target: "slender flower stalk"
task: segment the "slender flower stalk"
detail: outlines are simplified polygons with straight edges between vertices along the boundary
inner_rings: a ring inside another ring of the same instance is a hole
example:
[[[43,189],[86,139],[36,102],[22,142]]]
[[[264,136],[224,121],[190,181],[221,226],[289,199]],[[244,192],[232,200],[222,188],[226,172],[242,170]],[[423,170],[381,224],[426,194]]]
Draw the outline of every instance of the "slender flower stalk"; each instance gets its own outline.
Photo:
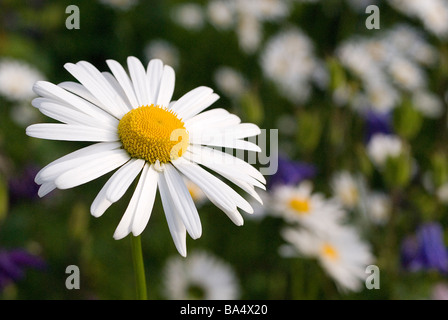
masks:
[[[135,273],[136,288],[137,300],[147,300],[147,291],[146,280],[142,250],[141,240],[141,236],[131,236],[132,255],[134,271]]]

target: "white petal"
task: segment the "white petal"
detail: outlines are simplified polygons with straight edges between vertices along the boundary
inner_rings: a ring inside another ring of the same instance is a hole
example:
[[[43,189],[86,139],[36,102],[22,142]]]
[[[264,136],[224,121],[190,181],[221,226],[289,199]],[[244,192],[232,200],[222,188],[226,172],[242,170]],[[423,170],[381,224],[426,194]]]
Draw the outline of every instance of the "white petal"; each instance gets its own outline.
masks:
[[[129,111],[128,104],[123,101],[121,92],[117,92],[115,88],[115,84],[111,84],[111,82],[94,66],[90,63],[86,61],[79,61],[76,65],[82,68],[90,74],[91,78],[97,86],[98,90],[94,92],[90,91],[95,95],[95,93],[100,92],[104,93],[104,97],[102,94],[100,101],[104,101],[104,102],[110,109],[114,108],[119,116],[120,118]],[[118,88],[122,91],[121,87]],[[115,83],[116,81],[115,77],[114,79]]]
[[[171,109],[179,115],[182,116],[183,112],[187,113],[189,108],[194,108],[197,103],[202,100],[206,99],[213,93],[212,89],[204,86],[200,86],[190,91],[185,94],[178,100],[172,105]],[[187,120],[186,118],[182,120]]]
[[[102,74],[112,87],[114,91],[115,92],[120,96],[121,100],[118,101],[123,101],[124,107],[122,104],[121,106],[123,109],[124,114],[128,112],[133,109],[133,106],[129,100],[124,90],[118,82],[116,78],[109,72],[104,72],[100,73]]]
[[[42,101],[37,99],[33,99],[33,105],[38,105],[38,109],[44,114],[49,117],[64,123],[73,125],[77,125],[94,127],[98,127],[107,130],[112,131],[116,131],[116,127],[112,127],[107,123],[101,121],[90,116],[86,114],[76,110],[68,106],[53,102],[54,100],[44,98],[40,98]]]
[[[162,175],[165,179],[173,202],[173,206],[178,214],[181,218],[188,232],[193,239],[196,239],[200,237],[202,233],[202,229],[200,219],[196,208],[192,198],[182,178],[174,167],[170,165],[166,165]]]
[[[146,163],[144,167],[141,175],[135,190],[130,201],[126,210],[115,231],[114,236],[113,234],[114,239],[118,240],[123,238],[127,236],[132,230],[132,221],[134,217],[136,209],[142,197],[142,191],[144,183],[145,183],[147,174],[151,164]]]
[[[49,82],[43,81],[37,81],[33,87],[34,92],[43,97],[49,98],[70,106],[93,117],[101,120],[107,122],[113,122],[115,121],[118,125],[118,122],[116,118],[106,110],[101,108],[101,105],[97,105],[93,104],[84,98],[84,96],[80,95],[82,98],[78,97],[78,96],[67,91],[63,88]],[[82,85],[76,84],[72,82],[67,82],[63,85],[69,90],[74,88],[72,87],[76,87],[78,92],[74,92],[77,94],[81,91],[86,89]]]
[[[151,104],[156,104],[156,101],[159,94],[160,84],[162,78],[163,70],[163,63],[161,60],[157,59],[153,59],[148,63],[147,70],[148,85],[149,87],[147,89],[150,94],[151,100]]]
[[[44,123],[42,124],[35,124],[26,128],[26,134],[32,137],[51,140],[79,141],[102,142],[119,141],[118,133],[108,129],[85,126],[53,123]]]
[[[113,178],[113,182],[106,192],[106,197],[112,202],[116,202],[122,197],[136,177],[142,169],[145,163],[145,161],[141,159],[132,159],[120,168],[111,178]]]
[[[161,77],[160,86],[158,93],[156,105],[163,106],[167,108],[168,107],[172,97],[174,91],[175,81],[175,73],[173,69],[169,66],[166,65],[163,70],[162,79]]]
[[[60,175],[55,181],[56,186],[61,189],[65,189],[72,188],[93,180],[119,167],[131,159],[125,150],[120,149],[107,152],[101,153],[97,158],[72,169]]]
[[[41,184],[46,181],[50,181],[55,179],[59,175],[63,172],[74,167],[73,162],[71,166],[62,166],[61,168],[61,163],[74,160],[81,162],[86,161],[86,157],[92,157],[99,153],[106,151],[117,149],[121,146],[121,142],[106,142],[104,143],[97,143],[83,148],[75,151],[64,156],[54,161],[47,165],[43,168],[36,174],[35,181],[37,184]],[[56,168],[59,166],[59,169]]]
[[[202,190],[209,200],[228,215],[228,216],[236,225],[243,225],[243,220],[237,209],[237,206],[249,212],[253,211],[251,207],[244,198],[243,198],[226,184],[196,164],[179,158],[173,162],[173,165]]]
[[[186,110],[185,109],[183,110],[179,113],[184,120],[188,119],[195,116],[207,108],[219,99],[219,95],[215,94],[217,93],[213,93],[202,99],[197,101],[195,105],[191,107]]]
[[[190,118],[184,122],[186,128],[190,131],[210,127],[214,128],[218,127],[221,128],[229,126],[233,126],[241,123],[241,119],[237,116],[233,114],[230,114],[227,110],[220,108],[205,111],[195,116]]]
[[[135,210],[134,216],[132,222],[131,229],[134,236],[137,236],[141,234],[145,228],[150,218],[155,200],[158,182],[159,177],[159,173],[155,169],[147,163],[148,169],[143,181],[143,185],[141,190],[140,197],[138,204]]]
[[[105,85],[107,82],[98,70],[94,71],[86,64],[81,62],[77,64],[67,63],[64,65],[65,69],[71,73],[97,100],[101,101],[102,105],[108,109],[105,110],[118,119],[119,119],[124,115],[123,110],[119,107],[125,102],[115,102],[121,99],[117,93],[113,93],[110,89],[110,84]],[[100,74],[98,77],[95,77],[91,74],[95,71]],[[90,73],[88,69],[91,69]]]
[[[121,64],[114,60],[107,60],[106,62],[108,65],[113,74],[123,89],[129,101],[133,107],[139,106],[139,103],[136,97],[132,83],[129,77],[124,69]]]
[[[138,106],[133,106],[136,107],[150,105],[152,101],[151,97],[149,97],[149,93],[148,88],[149,88],[149,84],[144,67],[139,59],[131,56],[127,58],[128,67],[137,99],[138,103]]]
[[[81,84],[77,82],[70,81],[66,81],[58,84],[58,86],[84,99],[88,102],[103,110],[107,110],[107,107],[93,95]]]
[[[186,245],[186,229],[181,219],[176,212],[173,206],[173,202],[170,191],[166,183],[165,179],[159,179],[160,193],[162,203],[170,232],[177,250],[184,258],[187,254]]]
[[[42,198],[43,197],[55,189],[56,189],[56,184],[55,186],[54,182],[46,182],[41,185],[38,191],[38,196]]]
[[[112,204],[112,203],[106,196],[106,192],[109,188],[113,181],[111,177],[102,188],[95,198],[91,205],[90,210],[91,214],[95,217],[99,217],[104,214],[104,213]]]
[[[189,130],[191,136],[190,141],[192,143],[200,143],[206,139],[218,141],[221,140],[225,141],[229,140],[233,140],[242,139],[258,135],[262,132],[257,125],[249,123],[242,123],[234,126],[226,127],[220,127],[217,125],[213,126],[213,122],[210,126],[205,128],[203,127],[198,130],[192,130],[191,126],[188,130]]]
[[[253,185],[264,189],[263,184],[266,184],[266,180],[262,174],[254,167],[245,161],[239,158],[225,152],[222,152],[218,150],[206,147],[194,145],[190,145],[188,149],[191,154],[189,157],[195,162],[203,164],[213,169],[217,168],[226,171],[232,171],[228,173],[239,179],[241,179]],[[257,183],[254,179],[261,182],[262,183]]]
[[[200,134],[194,134],[194,132],[190,132],[189,139],[190,144],[206,145],[211,146],[229,148],[259,152],[261,152],[261,148],[257,145],[249,141],[236,139],[232,139],[232,137],[228,137],[224,135],[215,135],[211,132],[203,132]]]
[[[266,189],[263,184],[248,175],[240,170],[238,170],[236,166],[232,166],[216,165],[213,160],[205,163],[195,161],[191,158],[194,162],[199,163],[204,165],[210,169],[216,172],[236,185],[248,193],[261,203],[263,203],[261,199],[254,189],[254,185],[264,190]],[[252,213],[252,209],[249,209],[248,213]],[[191,159],[188,156],[187,159]]]

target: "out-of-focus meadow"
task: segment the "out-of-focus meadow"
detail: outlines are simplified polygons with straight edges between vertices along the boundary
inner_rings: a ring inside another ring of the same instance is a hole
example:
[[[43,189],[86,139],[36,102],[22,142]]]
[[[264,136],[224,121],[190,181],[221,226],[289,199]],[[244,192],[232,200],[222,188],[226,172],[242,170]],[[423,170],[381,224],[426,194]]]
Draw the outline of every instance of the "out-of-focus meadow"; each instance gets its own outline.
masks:
[[[142,237],[149,299],[383,299],[448,299],[448,139],[447,116],[448,72],[448,0],[190,0],[93,0],[69,1],[29,0],[25,1],[0,0],[0,297],[4,299],[135,299],[135,290],[129,238],[116,241],[111,237],[131,198],[131,191],[99,218],[90,215],[90,204],[110,175],[73,189],[57,190],[39,199],[33,177],[46,164],[87,144],[36,139],[26,136],[24,128],[33,123],[50,121],[30,104],[36,96],[31,87],[38,79],[57,83],[74,80],[63,67],[66,62],[89,61],[102,71],[107,71],[106,59],[113,59],[125,65],[127,56],[136,56],[146,65],[151,58],[160,58],[176,70],[175,99],[199,85],[211,87],[222,97],[212,106],[226,109],[268,131],[278,128],[278,139],[265,154],[279,154],[270,161],[279,165],[275,174],[267,175],[267,191],[259,190],[265,205],[254,205],[254,215],[244,214],[245,224],[239,228],[197,191],[191,190],[204,227],[201,239],[187,239],[188,257],[182,258],[174,247],[159,198]],[[80,289],[68,290],[66,268],[72,264],[80,268]],[[319,230],[329,231],[339,225],[337,236],[323,238]],[[365,9],[373,3],[380,12],[377,20]],[[77,22],[70,5],[79,7],[79,28],[69,28]],[[365,27],[369,16],[371,23],[379,23],[379,29]],[[307,203],[298,200],[298,194],[308,199]]]

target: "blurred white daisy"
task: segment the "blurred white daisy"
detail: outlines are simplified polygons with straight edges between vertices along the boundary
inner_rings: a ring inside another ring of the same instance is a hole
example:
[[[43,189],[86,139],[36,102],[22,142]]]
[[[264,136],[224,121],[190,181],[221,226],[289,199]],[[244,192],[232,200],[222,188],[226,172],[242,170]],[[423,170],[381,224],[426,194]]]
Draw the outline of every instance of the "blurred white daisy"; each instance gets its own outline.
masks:
[[[368,193],[365,200],[366,210],[367,215],[370,221],[377,225],[385,225],[389,219],[392,209],[392,204],[389,196],[382,192],[377,191],[373,191]]]
[[[211,24],[219,30],[226,30],[233,28],[236,33],[240,47],[245,54],[253,54],[258,50],[263,38],[263,23],[268,22],[273,23],[282,21],[291,13],[291,4],[289,0],[214,0],[209,2],[206,9],[208,18]]]
[[[303,181],[298,186],[282,185],[275,187],[272,193],[271,203],[275,213],[290,223],[298,223],[314,231],[324,233],[337,227],[346,217],[346,213],[338,203],[330,199],[326,199],[321,193],[313,193],[313,187],[310,181]]]
[[[283,237],[299,254],[309,258],[317,259],[329,276],[332,277],[341,291],[359,291],[363,288],[366,277],[366,267],[374,262],[374,257],[371,252],[369,244],[363,241],[355,229],[349,226],[345,226],[333,232],[328,232],[324,235],[315,233],[308,230],[289,227],[282,232]]]
[[[440,201],[444,204],[448,204],[448,183],[444,183],[435,190],[435,193],[439,201]]]
[[[138,235],[144,230],[150,217],[157,189],[160,194],[168,225],[176,247],[181,255],[186,256],[186,231],[195,239],[201,237],[202,229],[200,219],[192,198],[182,178],[183,174],[197,185],[214,204],[227,214],[236,225],[243,225],[243,219],[238,208],[250,213],[254,210],[245,199],[225,183],[202,167],[213,170],[258,199],[254,185],[264,188],[265,179],[260,172],[246,162],[231,155],[208,147],[212,146],[260,151],[259,146],[243,139],[260,134],[260,129],[255,125],[241,122],[239,118],[220,108],[202,112],[220,97],[209,88],[202,86],[190,91],[176,101],[171,101],[175,82],[174,70],[160,60],[150,60],[146,70],[138,58],[129,57],[127,61],[130,77],[120,63],[109,59],[107,63],[112,73],[101,72],[88,62],[68,63],[64,67],[81,83],[65,82],[58,85],[43,81],[36,82],[33,90],[42,97],[33,100],[33,105],[46,115],[63,123],[34,124],[28,127],[26,131],[29,136],[43,139],[97,142],[51,162],[36,175],[35,182],[41,185],[38,194],[42,197],[56,188],[67,189],[84,184],[117,169],[98,194],[91,206],[91,213],[96,217],[101,216],[111,204],[119,200],[141,172],[137,186],[128,206],[114,234],[114,239],[121,239],[129,234]]]
[[[412,100],[413,106],[425,116],[429,118],[437,118],[443,115],[445,107],[441,98],[437,95],[428,91],[424,90],[416,90],[412,96]]]
[[[419,0],[389,0],[389,3],[398,10],[410,16],[420,19],[426,29],[441,38],[445,38],[448,34],[448,2],[445,0],[427,0],[423,1]]]
[[[248,90],[248,83],[244,76],[238,71],[231,67],[225,66],[221,66],[215,71],[214,76],[214,80],[219,90],[227,96],[231,98],[238,98]]]
[[[193,3],[183,3],[185,4],[180,4],[174,7],[171,12],[171,17],[173,21],[184,28],[188,30],[195,31],[201,30],[204,25],[204,21],[205,19],[203,9],[199,4]]]
[[[395,158],[399,156],[403,152],[404,148],[401,139],[397,136],[390,134],[386,134],[378,133],[373,135],[367,145],[367,153],[373,163],[380,168],[384,166],[388,158]]]
[[[372,38],[362,38],[357,36],[344,41],[336,50],[336,56],[346,69],[360,80],[361,86],[356,90],[350,93],[350,104],[356,109],[362,111],[367,108],[382,112],[389,112],[400,104],[403,92],[414,94],[416,92],[426,92],[428,78],[425,71],[425,67],[432,65],[437,61],[438,55],[437,50],[426,42],[419,32],[408,26],[399,24],[387,31]],[[348,86],[342,80],[341,86]]]
[[[35,95],[31,88],[35,82],[44,78],[42,73],[34,67],[24,62],[17,60],[6,58],[0,61],[0,95],[2,95],[6,98],[13,101],[24,101],[32,99]]]
[[[246,15],[252,15],[260,21],[280,21],[288,16],[290,12],[290,4],[289,0],[235,0],[237,7],[241,14]]]
[[[311,87],[314,78],[316,78],[316,73],[321,73],[322,65],[319,63],[314,55],[312,42],[302,31],[297,28],[293,28],[273,36],[267,43],[262,53],[260,62],[264,75],[269,79],[275,83],[281,94],[295,103],[302,103],[306,101],[310,95]]]
[[[359,177],[355,177],[354,175],[347,171],[343,170],[336,173],[333,176],[330,183],[332,188],[333,193],[336,198],[345,208],[350,209],[354,209],[358,205],[360,198],[360,187],[361,182]]]
[[[240,294],[240,288],[238,279],[235,272],[231,266],[219,258],[205,251],[193,251],[188,260],[177,257],[170,258],[166,264],[163,282],[165,294],[168,299],[179,300],[234,300],[239,298]]]
[[[416,90],[425,86],[426,80],[422,70],[418,65],[403,57],[398,57],[393,59],[393,60],[389,67],[389,73],[391,74],[392,78],[397,85],[403,89],[410,91]]]
[[[177,68],[179,65],[179,50],[171,43],[163,39],[154,39],[145,46],[144,51],[145,56],[149,62],[151,59],[159,59],[163,61],[168,65],[172,66],[173,68]]]
[[[213,0],[208,2],[206,10],[207,16],[211,24],[216,28],[220,30],[226,30],[232,27],[235,23],[235,7],[233,1],[225,0]]]

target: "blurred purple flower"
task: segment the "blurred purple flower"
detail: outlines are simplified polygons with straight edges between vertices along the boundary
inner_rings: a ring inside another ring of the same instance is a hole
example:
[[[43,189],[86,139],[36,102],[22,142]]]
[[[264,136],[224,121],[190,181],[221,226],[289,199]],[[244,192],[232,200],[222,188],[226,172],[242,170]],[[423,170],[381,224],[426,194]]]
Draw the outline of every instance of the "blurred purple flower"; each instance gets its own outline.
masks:
[[[411,271],[428,270],[434,269],[444,273],[448,273],[448,251],[444,243],[444,239],[442,226],[439,223],[433,222],[422,224],[418,229],[416,235],[407,237],[402,243],[401,254],[401,261],[404,268]]]
[[[276,173],[272,175],[267,185],[268,191],[278,185],[298,185],[301,181],[314,178],[317,172],[317,170],[314,165],[302,162],[293,161],[283,156],[279,156],[278,163],[278,169]]]
[[[29,267],[37,269],[43,269],[46,265],[44,261],[41,257],[31,254],[23,249],[13,249],[11,250],[0,250],[0,292],[7,285],[13,282],[16,282],[24,277],[25,273],[25,268]]]
[[[33,200],[38,198],[38,194],[37,194],[39,187],[34,181],[34,179],[39,169],[36,165],[27,165],[19,176],[9,179],[9,190],[10,200],[11,204],[27,199],[28,200]]]
[[[388,134],[393,134],[392,121],[392,117],[391,113],[377,112],[370,110],[365,113],[366,135],[366,142],[370,141],[371,137],[375,134],[379,133]]]

